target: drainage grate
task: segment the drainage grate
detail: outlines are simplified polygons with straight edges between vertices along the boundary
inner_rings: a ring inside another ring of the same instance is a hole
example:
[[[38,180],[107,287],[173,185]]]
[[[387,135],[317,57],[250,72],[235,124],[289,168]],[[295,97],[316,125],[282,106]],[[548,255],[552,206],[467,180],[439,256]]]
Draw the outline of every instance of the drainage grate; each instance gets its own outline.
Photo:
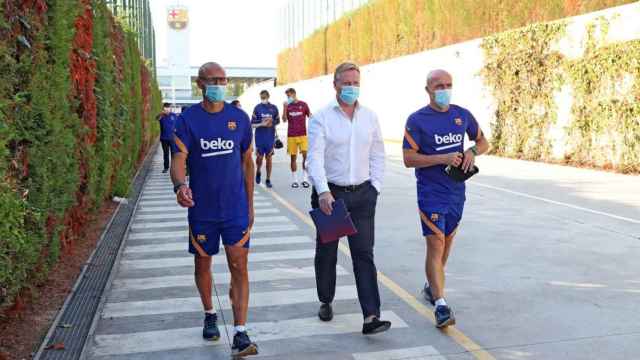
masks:
[[[86,265],[80,278],[76,283],[66,302],[35,357],[42,360],[73,359],[79,359],[100,303],[102,294],[107,283],[138,198],[147,175],[151,167],[153,157],[157,149],[157,145],[152,148],[133,182],[128,204],[120,204],[97,247]],[[48,345],[64,343],[64,350],[42,350]]]

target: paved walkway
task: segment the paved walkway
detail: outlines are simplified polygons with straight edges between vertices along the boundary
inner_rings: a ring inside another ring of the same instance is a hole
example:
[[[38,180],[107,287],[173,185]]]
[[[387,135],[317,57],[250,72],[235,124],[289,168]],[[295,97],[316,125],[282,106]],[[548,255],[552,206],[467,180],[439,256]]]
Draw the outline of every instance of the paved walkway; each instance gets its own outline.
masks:
[[[384,317],[394,322],[391,331],[369,338],[360,334],[362,322],[347,246],[342,245],[339,254],[338,298],[334,305],[336,316],[332,323],[321,323],[316,316],[318,307],[313,266],[313,231],[308,215],[310,189],[290,189],[288,161],[284,151],[277,151],[273,177],[274,191],[256,188],[256,219],[250,257],[251,296],[248,329],[260,347],[261,359],[452,359],[596,359],[623,360],[636,358],[640,351],[640,314],[637,310],[640,291],[640,177],[491,157],[479,158],[480,174],[469,182],[464,218],[447,267],[447,300],[456,313],[458,325],[443,333],[433,327],[432,308],[421,299],[419,291],[424,282],[424,241],[421,236],[415,201],[415,181],[413,171],[402,166],[399,144],[388,144],[387,170],[376,216],[376,254]],[[204,342],[201,337],[203,314],[193,278],[193,258],[187,251],[186,211],[176,205],[167,174],[161,174],[160,157],[157,153],[152,172],[146,183],[95,330],[89,341],[88,357],[94,359],[228,359],[230,352],[225,335],[217,342]],[[213,271],[226,321],[231,320],[227,297],[229,277],[224,255],[214,257]]]
[[[433,325],[421,317],[416,318],[414,311],[384,289],[382,295],[387,300],[381,317],[393,322],[393,327],[388,333],[370,337],[361,336],[362,320],[349,258],[340,254],[335,306],[336,316],[332,322],[324,323],[318,320],[316,315],[318,307],[313,266],[314,244],[312,229],[259,186],[255,195],[256,219],[251,241],[252,249],[249,257],[251,289],[248,332],[259,345],[261,358],[286,359],[299,359],[303,356],[308,359],[369,359],[373,360],[410,359],[443,359],[438,349],[459,354],[456,358],[471,358],[447,337],[432,329]],[[187,212],[176,204],[168,176],[161,173],[161,158],[156,153],[152,171],[146,182],[125,242],[115,276],[107,292],[106,300],[90,344],[89,359],[229,359],[230,348],[223,329],[222,338],[216,342],[204,341],[201,336],[203,316],[202,306],[193,280],[193,257],[187,251]],[[227,324],[231,321],[230,304],[227,295],[230,278],[224,256],[215,256],[213,263],[214,278],[220,298],[220,304],[214,299],[216,309],[222,307]],[[426,328],[435,336],[425,337],[424,331],[417,332],[415,327]]]

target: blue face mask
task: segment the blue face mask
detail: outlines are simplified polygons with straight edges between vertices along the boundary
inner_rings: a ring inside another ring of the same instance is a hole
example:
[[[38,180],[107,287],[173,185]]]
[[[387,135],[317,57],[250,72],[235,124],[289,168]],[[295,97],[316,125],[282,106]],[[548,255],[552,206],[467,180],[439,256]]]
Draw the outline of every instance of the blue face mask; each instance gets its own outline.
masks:
[[[288,97],[287,99],[287,103],[290,104],[294,102],[294,98],[292,97]]]
[[[226,90],[226,86],[224,85],[206,85],[205,90],[205,96],[209,102],[219,102],[224,101]]]
[[[437,90],[434,92],[435,96],[435,101],[441,108],[445,108],[449,106],[451,98],[451,89],[448,89],[444,90]]]
[[[342,101],[350,105],[353,105],[357,100],[359,96],[359,87],[355,86],[343,86],[342,88],[339,96]]]

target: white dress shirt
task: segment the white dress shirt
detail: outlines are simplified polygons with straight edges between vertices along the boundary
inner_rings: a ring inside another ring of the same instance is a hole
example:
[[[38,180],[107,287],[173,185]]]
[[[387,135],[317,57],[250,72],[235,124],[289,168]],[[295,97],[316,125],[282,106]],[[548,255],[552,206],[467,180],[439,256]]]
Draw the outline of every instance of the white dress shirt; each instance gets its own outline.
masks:
[[[328,182],[339,186],[358,185],[370,179],[373,186],[380,192],[384,176],[385,158],[384,144],[377,116],[373,111],[357,103],[352,120],[348,117],[340,107],[336,99],[320,111],[314,113],[309,122],[308,136],[309,144],[307,163],[307,169],[310,179],[318,194],[329,191]]]

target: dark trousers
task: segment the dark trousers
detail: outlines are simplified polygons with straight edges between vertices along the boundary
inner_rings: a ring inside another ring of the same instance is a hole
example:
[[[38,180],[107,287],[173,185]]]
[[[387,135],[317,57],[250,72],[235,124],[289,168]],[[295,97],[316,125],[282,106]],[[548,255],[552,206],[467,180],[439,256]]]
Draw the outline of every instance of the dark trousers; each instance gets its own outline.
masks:
[[[335,199],[343,199],[351,216],[358,233],[348,238],[359,301],[364,317],[372,315],[380,316],[380,298],[377,280],[377,271],[375,266],[373,249],[374,245],[374,225],[375,209],[378,195],[377,190],[368,182],[356,191],[346,191],[330,185],[331,192]],[[315,270],[318,296],[321,303],[331,303],[335,295],[338,241],[322,244],[317,233],[315,259]],[[315,188],[312,193],[311,204],[313,208],[319,208],[319,199]]]
[[[161,140],[162,150],[163,150],[164,164],[164,170],[168,170],[170,166],[171,146],[172,142],[169,140]]]

